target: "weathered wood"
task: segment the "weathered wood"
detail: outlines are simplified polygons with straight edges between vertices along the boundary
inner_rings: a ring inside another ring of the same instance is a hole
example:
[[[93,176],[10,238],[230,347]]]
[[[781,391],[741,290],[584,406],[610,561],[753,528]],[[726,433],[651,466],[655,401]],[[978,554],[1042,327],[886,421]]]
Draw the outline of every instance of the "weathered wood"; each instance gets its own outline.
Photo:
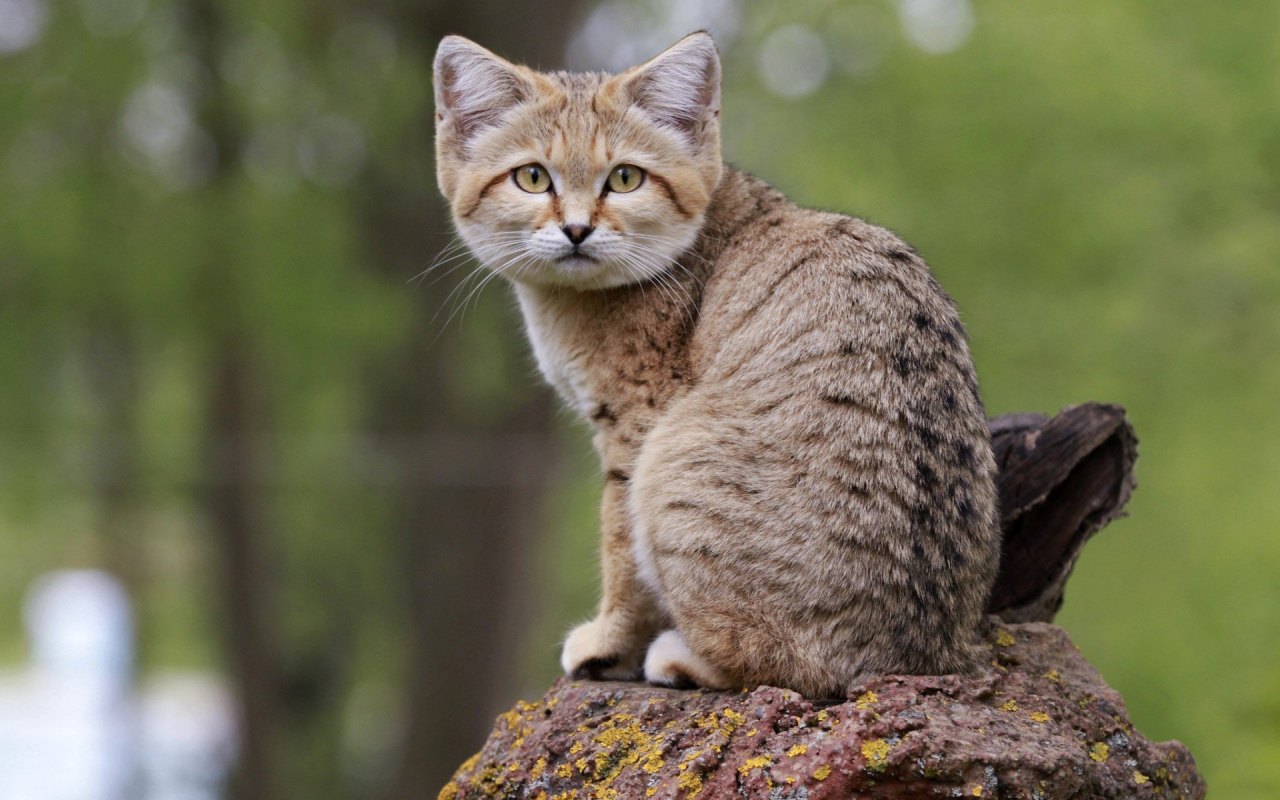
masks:
[[[1062,603],[1065,584],[1084,545],[1093,534],[1120,515],[1136,484],[1132,470],[1137,457],[1137,439],[1121,405],[1090,403],[1065,409],[1052,418],[1037,414],[1011,414],[989,421],[999,473],[997,480],[1004,533],[1000,570],[987,610],[1010,622],[1051,621]]]

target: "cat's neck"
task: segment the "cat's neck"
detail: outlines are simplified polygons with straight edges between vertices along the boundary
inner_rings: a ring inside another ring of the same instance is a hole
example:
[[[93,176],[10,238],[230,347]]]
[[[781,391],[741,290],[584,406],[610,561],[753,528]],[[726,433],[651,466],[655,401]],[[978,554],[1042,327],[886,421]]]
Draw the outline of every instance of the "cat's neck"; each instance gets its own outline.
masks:
[[[690,252],[706,262],[713,264],[738,233],[789,202],[783,194],[755,176],[726,165],[720,182],[709,205],[701,231]]]

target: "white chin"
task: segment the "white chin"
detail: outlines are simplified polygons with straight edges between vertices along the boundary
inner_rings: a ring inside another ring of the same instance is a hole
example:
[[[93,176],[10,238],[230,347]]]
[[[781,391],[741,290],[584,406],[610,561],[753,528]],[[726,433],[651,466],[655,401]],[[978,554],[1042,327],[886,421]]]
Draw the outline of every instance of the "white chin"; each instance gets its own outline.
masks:
[[[610,288],[636,282],[637,275],[617,265],[582,256],[569,256],[564,258],[542,263],[518,276],[513,276],[516,280],[535,285],[566,287],[581,290],[594,290]]]

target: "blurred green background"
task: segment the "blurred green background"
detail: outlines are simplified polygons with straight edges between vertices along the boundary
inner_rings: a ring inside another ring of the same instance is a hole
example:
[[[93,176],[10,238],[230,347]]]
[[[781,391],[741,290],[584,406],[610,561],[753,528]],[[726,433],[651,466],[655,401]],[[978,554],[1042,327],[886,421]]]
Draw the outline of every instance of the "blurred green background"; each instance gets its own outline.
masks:
[[[864,215],[912,240],[962,307],[990,413],[1049,410],[1092,399],[1125,404],[1143,443],[1131,512],[1085,549],[1059,620],[1127,702],[1142,732],[1188,743],[1217,798],[1272,798],[1280,776],[1280,304],[1280,6],[1271,0],[1230,2],[882,0],[437,2],[142,0],[0,0],[0,662],[16,667],[27,658],[20,603],[35,576],[65,566],[106,568],[127,585],[138,611],[139,685],[166,671],[196,669],[224,674],[242,720],[242,755],[229,797],[430,797],[457,763],[480,745],[493,714],[519,696],[536,696],[555,675],[559,636],[591,611],[596,590],[594,509],[600,482],[582,427],[560,411],[535,374],[508,291],[456,261],[422,274],[452,238],[433,184],[430,60],[440,35],[459,31],[512,58],[545,67],[612,68],[644,59],[692,28],[709,27],[723,48],[725,157],[808,204]]]

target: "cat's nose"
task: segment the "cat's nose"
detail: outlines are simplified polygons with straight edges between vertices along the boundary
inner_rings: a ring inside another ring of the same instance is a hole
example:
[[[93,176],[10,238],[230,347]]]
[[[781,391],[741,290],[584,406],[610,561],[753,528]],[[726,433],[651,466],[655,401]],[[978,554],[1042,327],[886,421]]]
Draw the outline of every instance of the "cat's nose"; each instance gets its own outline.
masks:
[[[590,226],[577,224],[571,224],[563,227],[562,231],[573,245],[579,245],[593,232],[594,228]]]

